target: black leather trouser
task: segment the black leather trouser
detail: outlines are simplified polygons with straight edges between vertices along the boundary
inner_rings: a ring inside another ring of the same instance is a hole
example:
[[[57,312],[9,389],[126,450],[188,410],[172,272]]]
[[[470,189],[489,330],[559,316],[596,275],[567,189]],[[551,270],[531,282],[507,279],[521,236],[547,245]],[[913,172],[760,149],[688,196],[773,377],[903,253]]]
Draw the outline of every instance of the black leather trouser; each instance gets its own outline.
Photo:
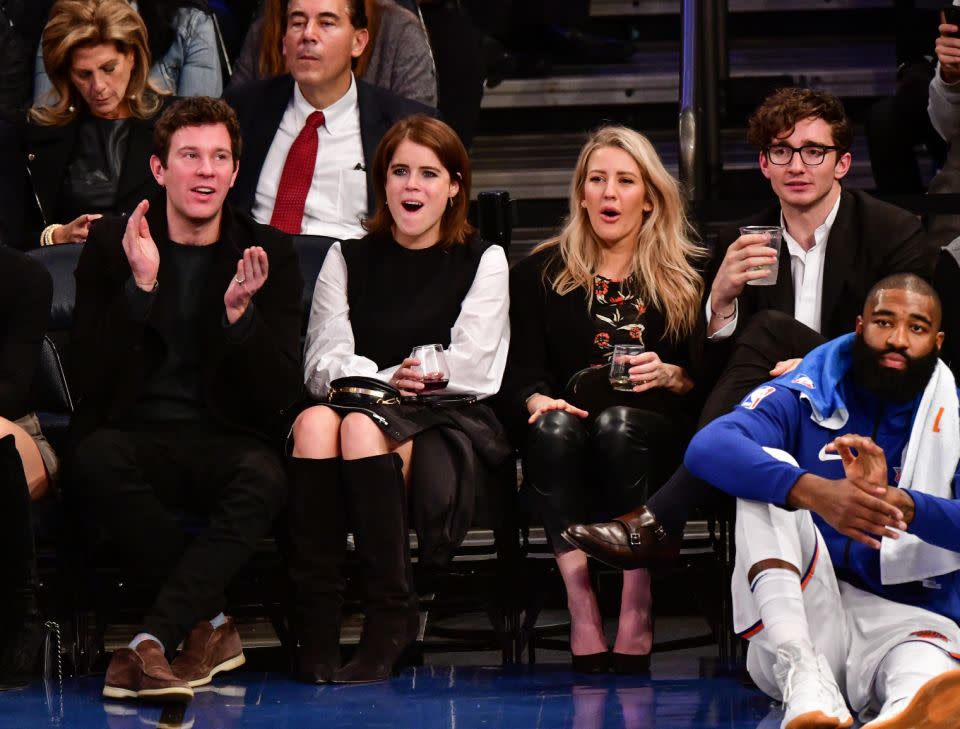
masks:
[[[562,531],[569,525],[617,515],[648,499],[679,462],[686,436],[685,419],[679,415],[673,418],[656,412],[615,405],[601,412],[591,426],[568,412],[552,411],[542,414],[531,427],[524,456],[525,481],[528,497],[541,518],[555,553],[561,554],[572,549],[561,537]]]

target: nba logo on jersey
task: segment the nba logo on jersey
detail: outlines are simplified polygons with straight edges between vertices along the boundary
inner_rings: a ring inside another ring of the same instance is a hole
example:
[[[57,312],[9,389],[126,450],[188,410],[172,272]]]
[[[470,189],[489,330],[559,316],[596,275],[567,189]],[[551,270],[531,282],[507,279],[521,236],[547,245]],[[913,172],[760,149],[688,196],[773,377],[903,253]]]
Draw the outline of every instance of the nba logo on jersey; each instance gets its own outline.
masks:
[[[743,408],[751,410],[755,409],[764,398],[776,391],[777,388],[767,385],[758,388],[749,394],[741,404]]]
[[[812,380],[807,376],[802,374],[798,374],[791,382],[793,384],[797,384],[806,388],[811,389],[816,389],[814,384]]]

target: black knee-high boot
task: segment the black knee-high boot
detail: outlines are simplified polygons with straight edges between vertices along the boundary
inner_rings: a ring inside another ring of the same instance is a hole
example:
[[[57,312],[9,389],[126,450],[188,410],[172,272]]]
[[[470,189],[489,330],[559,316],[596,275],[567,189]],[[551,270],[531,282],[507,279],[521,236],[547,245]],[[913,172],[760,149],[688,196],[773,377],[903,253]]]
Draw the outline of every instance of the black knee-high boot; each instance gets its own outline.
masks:
[[[336,674],[334,681],[340,683],[355,683],[376,681],[388,678],[405,650],[415,641],[419,625],[417,597],[414,588],[409,546],[406,490],[401,470],[402,459],[394,453],[343,462],[344,487],[346,496],[348,519],[354,534],[357,554],[361,567],[365,598],[365,618],[362,636],[354,658]]]
[[[12,434],[0,439],[0,556],[0,667],[0,688],[22,685],[36,673],[42,639],[42,629],[37,602],[36,556],[32,526],[30,497],[21,459]]]
[[[292,623],[298,642],[296,673],[298,679],[310,683],[319,683],[331,681],[340,664],[339,645],[343,584],[343,567],[346,550],[346,529],[340,458],[312,459],[291,457],[287,461],[289,484],[288,528],[289,532],[289,573],[293,587]]]

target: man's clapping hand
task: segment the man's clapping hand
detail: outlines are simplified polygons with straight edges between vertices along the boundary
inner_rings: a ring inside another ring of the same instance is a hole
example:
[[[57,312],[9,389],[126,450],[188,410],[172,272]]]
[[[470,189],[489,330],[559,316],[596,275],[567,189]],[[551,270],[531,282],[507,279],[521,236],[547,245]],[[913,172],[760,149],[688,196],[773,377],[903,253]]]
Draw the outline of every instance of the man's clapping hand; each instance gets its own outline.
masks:
[[[242,258],[238,261],[236,274],[231,280],[224,295],[224,302],[228,323],[233,324],[244,314],[253,297],[262,287],[268,277],[268,260],[266,251],[257,245],[244,250]]]

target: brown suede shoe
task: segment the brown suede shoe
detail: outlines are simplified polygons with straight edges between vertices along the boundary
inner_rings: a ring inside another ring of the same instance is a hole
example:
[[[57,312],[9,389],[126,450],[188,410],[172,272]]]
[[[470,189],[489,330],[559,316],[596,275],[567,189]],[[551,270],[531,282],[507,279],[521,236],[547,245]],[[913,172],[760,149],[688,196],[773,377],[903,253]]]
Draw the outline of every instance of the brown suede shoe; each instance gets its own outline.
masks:
[[[215,674],[237,668],[245,663],[240,637],[233,619],[228,617],[225,623],[215,630],[207,619],[197,622],[184,642],[183,648],[172,664],[173,673],[192,687],[202,686],[210,682]]]
[[[669,536],[645,506],[608,522],[584,525],[575,523],[563,531],[562,536],[568,543],[604,563],[617,568],[628,570],[671,563],[678,558],[681,540]]]
[[[163,653],[160,644],[152,640],[145,640],[138,644],[136,649],[122,648],[114,651],[106,673],[105,682],[102,694],[105,698],[118,699],[138,699],[157,702],[188,703],[193,697],[193,692],[189,685],[175,676]]]

